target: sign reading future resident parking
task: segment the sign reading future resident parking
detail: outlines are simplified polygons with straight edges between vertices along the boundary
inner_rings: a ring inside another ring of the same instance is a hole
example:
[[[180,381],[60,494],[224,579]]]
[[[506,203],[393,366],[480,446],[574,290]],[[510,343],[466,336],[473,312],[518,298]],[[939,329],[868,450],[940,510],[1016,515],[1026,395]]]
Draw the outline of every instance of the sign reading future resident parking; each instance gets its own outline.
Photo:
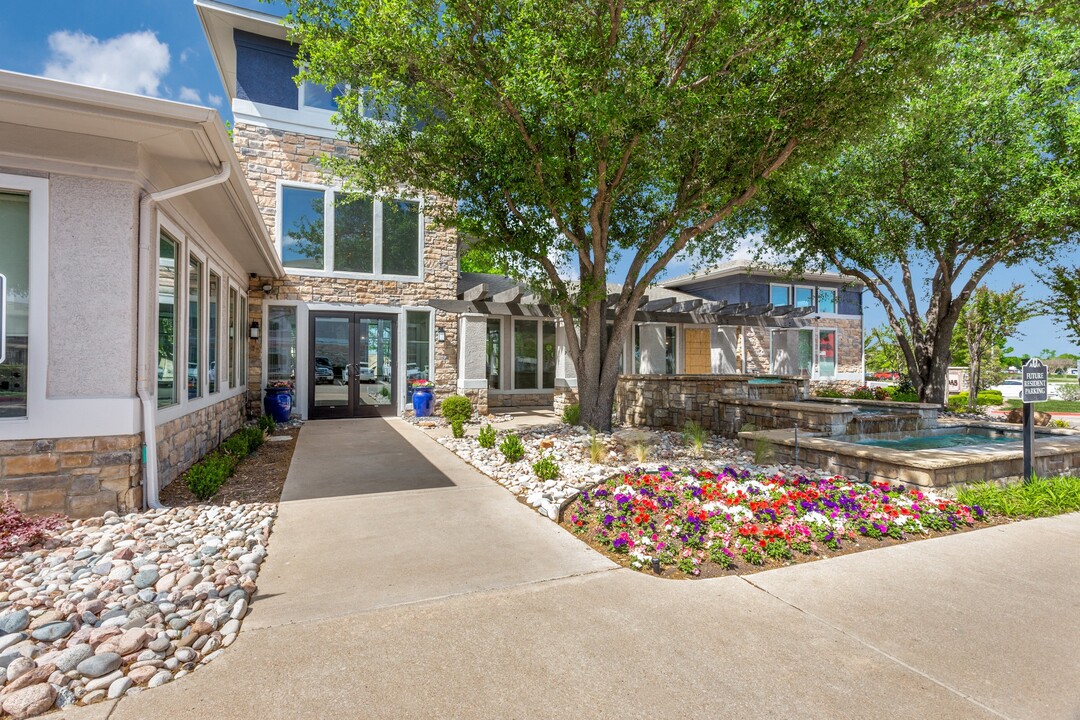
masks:
[[[1048,400],[1048,377],[1047,366],[1037,358],[1031,358],[1024,363],[1022,370],[1022,380],[1023,384],[1021,398],[1024,403],[1042,402]]]

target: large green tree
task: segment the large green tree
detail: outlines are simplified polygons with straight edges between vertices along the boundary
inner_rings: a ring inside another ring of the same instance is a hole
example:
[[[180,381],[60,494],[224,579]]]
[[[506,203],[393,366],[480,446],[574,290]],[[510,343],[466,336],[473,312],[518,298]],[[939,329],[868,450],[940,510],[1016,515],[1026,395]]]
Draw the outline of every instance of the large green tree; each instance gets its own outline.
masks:
[[[1072,24],[1046,21],[1023,23],[1017,31],[943,42],[942,52],[947,62],[896,108],[885,125],[846,147],[833,159],[781,177],[771,186],[758,218],[775,244],[809,264],[830,264],[861,280],[884,308],[904,354],[911,379],[923,401],[941,403],[945,398],[951,339],[964,304],[993,267],[1051,256],[1075,242],[1080,220],[1080,74],[1080,31]]]
[[[764,182],[797,157],[811,158],[869,125],[935,61],[935,40],[975,19],[994,19],[1014,12],[1027,0],[877,0],[680,0],[596,0],[496,2],[489,0],[287,0],[292,38],[301,44],[302,77],[328,86],[345,84],[336,120],[341,135],[362,148],[358,159],[330,158],[326,166],[359,192],[376,193],[403,185],[457,201],[427,206],[436,221],[468,233],[556,305],[567,327],[568,350],[576,371],[583,423],[609,428],[621,347],[648,287],[678,253],[689,247],[707,260],[723,254],[721,224],[757,193]],[[608,280],[618,283],[617,299],[608,300]],[[610,278],[610,268],[619,261],[626,274]],[[609,311],[615,313],[612,329],[605,329]]]
[[[1051,292],[1045,303],[1054,314],[1054,320],[1068,335],[1075,343],[1080,344],[1080,266],[1070,267],[1055,264],[1038,276]]]

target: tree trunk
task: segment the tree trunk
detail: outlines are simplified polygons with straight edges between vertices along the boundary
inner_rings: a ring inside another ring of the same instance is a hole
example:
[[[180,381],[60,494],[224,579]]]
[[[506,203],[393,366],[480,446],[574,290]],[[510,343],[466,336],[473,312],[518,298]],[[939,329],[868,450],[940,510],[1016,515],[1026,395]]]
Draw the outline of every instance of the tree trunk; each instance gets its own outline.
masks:
[[[607,307],[604,301],[597,301],[582,308],[580,320],[579,345],[579,354],[574,358],[582,425],[606,432],[611,431],[614,397],[618,382],[620,355],[624,346],[624,339],[632,326],[638,299],[632,296],[631,302],[617,313],[610,334],[607,331]]]

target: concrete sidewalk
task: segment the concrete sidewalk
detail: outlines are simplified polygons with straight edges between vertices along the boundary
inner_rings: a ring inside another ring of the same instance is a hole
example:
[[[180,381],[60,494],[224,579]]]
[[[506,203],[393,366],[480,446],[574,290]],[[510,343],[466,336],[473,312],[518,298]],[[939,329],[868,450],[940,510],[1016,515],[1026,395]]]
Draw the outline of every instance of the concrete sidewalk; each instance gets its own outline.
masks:
[[[421,432],[400,421],[326,421],[304,426],[285,491],[296,500],[283,502],[253,608],[236,643],[211,665],[168,685],[123,700],[69,712],[71,718],[470,718],[798,717],[832,718],[1080,718],[1080,576],[1075,559],[1080,542],[1080,514],[1019,523],[749,575],[701,581],[669,581],[618,568],[475,472]],[[409,447],[434,468],[433,488],[393,489],[394,468],[421,468]],[[378,437],[384,460],[362,449]],[[319,489],[332,485],[342,494],[327,495]]]

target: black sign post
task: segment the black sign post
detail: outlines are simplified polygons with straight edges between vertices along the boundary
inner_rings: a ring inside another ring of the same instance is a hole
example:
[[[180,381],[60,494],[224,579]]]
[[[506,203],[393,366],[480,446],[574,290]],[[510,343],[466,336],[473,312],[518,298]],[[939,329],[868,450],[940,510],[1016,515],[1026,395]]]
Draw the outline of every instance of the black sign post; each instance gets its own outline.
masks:
[[[1032,403],[1046,401],[1048,397],[1048,376],[1047,367],[1039,358],[1031,358],[1024,363],[1022,370],[1022,392],[1021,397],[1023,404],[1023,450],[1024,454],[1023,473],[1023,479],[1025,483],[1030,482],[1033,476],[1034,409]]]

